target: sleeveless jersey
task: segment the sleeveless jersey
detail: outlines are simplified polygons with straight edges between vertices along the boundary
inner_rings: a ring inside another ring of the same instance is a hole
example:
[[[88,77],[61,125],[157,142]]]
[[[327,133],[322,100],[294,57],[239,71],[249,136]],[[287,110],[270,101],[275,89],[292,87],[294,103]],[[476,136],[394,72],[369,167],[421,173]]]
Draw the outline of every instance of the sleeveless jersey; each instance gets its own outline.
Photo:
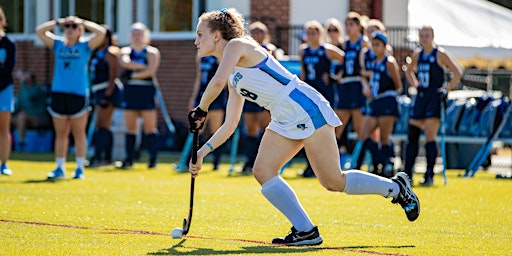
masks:
[[[285,87],[285,86],[293,80],[298,80],[298,78],[281,65],[277,60],[271,57],[267,56],[262,62],[255,66],[249,68],[235,67],[229,77],[229,81],[232,87],[234,87],[237,92],[248,100],[266,108],[270,105]]]
[[[427,56],[422,49],[418,56],[417,73],[419,84],[419,89],[436,89],[442,87],[444,82],[444,71],[442,67],[438,65],[438,60],[437,56],[438,48],[433,48],[431,52]]]
[[[105,58],[106,55],[108,51],[108,45],[107,47],[101,50],[96,51],[91,59],[90,63],[89,68],[91,75],[91,80],[93,85],[105,82],[109,80],[109,67],[108,63]]]
[[[200,89],[200,95],[202,95],[206,88],[209,82],[213,77],[218,67],[218,61],[216,57],[212,56],[205,56],[207,57],[202,57],[200,61],[201,76]]]
[[[371,71],[373,69],[374,63],[375,62],[377,58],[376,56],[370,48],[368,48],[366,52],[365,52],[363,57],[364,59],[365,68],[367,71]]]
[[[92,52],[88,45],[87,41],[81,41],[70,47],[66,46],[61,39],[55,39],[54,41],[53,50],[55,58],[53,79],[52,80],[52,86],[51,91],[54,92],[65,93],[86,96],[89,94],[89,84],[88,63]]]
[[[306,83],[321,91],[325,90],[322,87],[326,86],[322,78],[324,74],[330,74],[331,63],[330,59],[326,56],[326,50],[324,46],[320,46],[319,48],[314,50],[309,47],[304,49],[302,58],[303,62],[303,66],[306,73],[304,77]]]
[[[130,56],[130,60],[133,62],[139,63],[145,65],[149,64],[148,63],[147,54],[147,48],[145,47],[141,50],[143,51],[137,52],[135,49],[131,48]],[[127,72],[131,74],[135,71],[131,70],[126,70],[123,72]],[[142,80],[147,80],[151,81],[152,79],[152,77],[147,77],[149,78],[141,79]]]
[[[360,70],[359,55],[362,48],[363,36],[360,36],[358,40],[354,43],[353,44],[350,40],[346,40],[344,52],[345,50],[345,61],[343,71],[343,77],[354,76],[359,76],[360,74]]]
[[[0,91],[1,91],[10,85],[13,84],[13,80],[12,73],[15,63],[15,55],[16,47],[15,43],[6,36],[5,36],[0,39]]]
[[[375,97],[384,92],[389,91],[395,91],[395,86],[387,67],[388,56],[385,56],[381,62],[374,61],[373,69],[372,70],[372,74],[370,78],[370,83],[372,92],[372,96]]]

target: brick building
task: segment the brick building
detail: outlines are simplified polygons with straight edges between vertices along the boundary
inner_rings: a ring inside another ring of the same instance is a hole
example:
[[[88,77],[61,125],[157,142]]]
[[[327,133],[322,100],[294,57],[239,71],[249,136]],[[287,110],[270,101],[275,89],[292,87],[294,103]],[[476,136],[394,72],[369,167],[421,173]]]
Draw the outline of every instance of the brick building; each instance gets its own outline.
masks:
[[[322,22],[331,16],[343,20],[348,11],[353,10],[373,18],[383,18],[383,0],[317,0],[313,2],[304,0],[140,0],[22,0],[18,1],[0,0],[0,4],[4,9],[9,25],[7,33],[17,41],[17,62],[14,70],[28,70],[34,72],[41,83],[50,83],[53,67],[53,54],[36,37],[34,31],[35,27],[45,21],[69,15],[75,15],[112,26],[122,46],[128,44],[129,27],[133,22],[140,21],[148,25],[152,31],[152,44],[160,49],[162,58],[158,76],[169,112],[172,118],[178,121],[185,121],[188,100],[190,96],[195,73],[195,48],[193,44],[195,37],[194,31],[198,15],[203,12],[228,6],[237,8],[249,20],[261,19],[268,25],[272,34],[277,26],[290,25],[301,25],[307,20],[316,19]],[[16,89],[19,85],[16,80]]]

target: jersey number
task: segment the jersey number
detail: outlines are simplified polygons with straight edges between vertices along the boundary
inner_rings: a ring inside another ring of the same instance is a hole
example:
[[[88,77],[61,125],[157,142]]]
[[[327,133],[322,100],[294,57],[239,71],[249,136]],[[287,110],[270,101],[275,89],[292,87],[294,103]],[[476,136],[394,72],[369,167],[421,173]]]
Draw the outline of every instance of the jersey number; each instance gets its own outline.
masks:
[[[420,72],[418,73],[419,87],[426,88],[430,87],[429,86],[429,80],[430,76],[429,72]]]
[[[309,63],[311,64],[307,64],[307,74],[308,80],[312,81],[316,79],[316,71],[313,63]]]
[[[240,94],[245,97],[248,98],[253,99],[251,100],[256,100],[258,97],[258,95],[243,88],[241,89],[240,90]]]

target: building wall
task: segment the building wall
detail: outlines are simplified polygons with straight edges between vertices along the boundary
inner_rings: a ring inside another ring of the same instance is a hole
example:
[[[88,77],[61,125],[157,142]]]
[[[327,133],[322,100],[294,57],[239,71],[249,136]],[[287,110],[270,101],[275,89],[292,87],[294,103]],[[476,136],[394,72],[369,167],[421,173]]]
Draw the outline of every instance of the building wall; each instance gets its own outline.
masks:
[[[383,7],[383,11],[382,9],[383,15],[382,20],[386,26],[391,27],[408,27],[408,4],[409,0],[384,0]]]

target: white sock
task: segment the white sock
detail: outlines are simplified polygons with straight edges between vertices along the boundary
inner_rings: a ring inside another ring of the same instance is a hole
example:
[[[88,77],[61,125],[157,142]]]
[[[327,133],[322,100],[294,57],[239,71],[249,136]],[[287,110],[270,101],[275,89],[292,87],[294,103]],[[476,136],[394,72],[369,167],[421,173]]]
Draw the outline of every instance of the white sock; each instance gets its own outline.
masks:
[[[300,232],[310,231],[314,226],[309,217],[298,200],[297,196],[291,187],[279,176],[275,176],[263,184],[261,191],[264,196],[282,213],[286,216],[296,230]]]
[[[76,157],[75,159],[77,168],[84,169],[84,165],[85,159],[84,157]]]
[[[398,194],[400,189],[398,184],[389,179],[372,174],[371,173],[354,170],[345,171],[346,181],[344,192],[351,195],[374,194],[382,195],[387,198],[391,197],[395,198]]]
[[[64,158],[56,158],[56,161],[57,167],[63,170],[65,170],[64,166],[65,164],[66,159]]]

